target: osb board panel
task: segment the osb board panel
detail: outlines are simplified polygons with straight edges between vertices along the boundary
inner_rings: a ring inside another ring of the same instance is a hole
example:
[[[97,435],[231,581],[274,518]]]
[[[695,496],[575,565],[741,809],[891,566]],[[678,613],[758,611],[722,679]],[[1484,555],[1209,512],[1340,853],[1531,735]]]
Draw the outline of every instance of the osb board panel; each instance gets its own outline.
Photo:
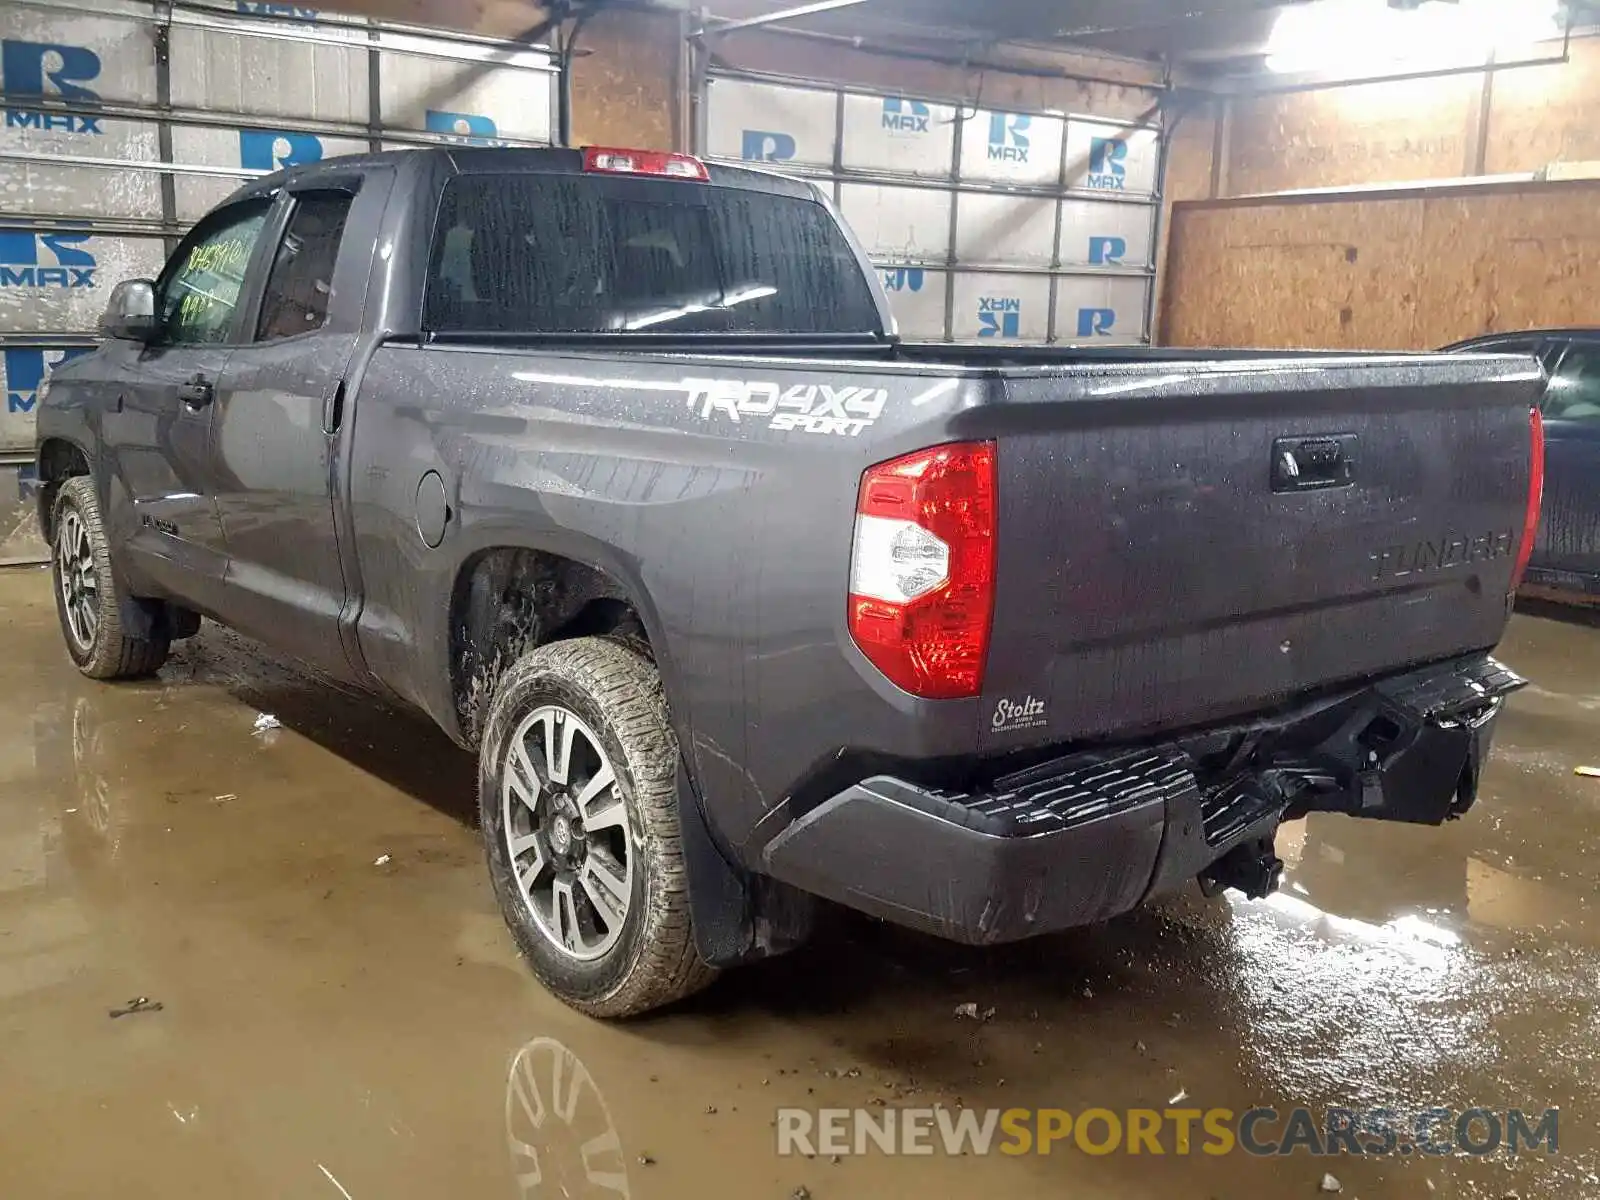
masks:
[[[678,150],[675,125],[680,29],[676,15],[631,11],[599,14],[585,26],[578,46],[591,52],[576,56],[572,78],[573,132],[575,144],[618,145],[645,149]]]
[[[1396,251],[1415,244],[1421,232],[1422,207],[1404,200],[1327,204],[1289,203],[1251,207],[1176,206],[1164,288],[1164,341],[1178,345],[1401,348],[1408,346],[1418,283],[1397,262]]]
[[[1600,273],[1600,233],[1591,217],[1600,198],[1600,182],[1539,184],[1353,198],[1288,198],[1278,201],[1217,202],[1176,205],[1164,292],[1162,340],[1174,345],[1288,348],[1427,349],[1481,333],[1532,327],[1600,323],[1600,296],[1591,283]]]
[[[1164,209],[1156,253],[1158,299],[1171,232],[1171,209],[1175,201],[1204,198],[1210,195],[1213,150],[1216,134],[1216,118],[1214,105],[1198,105],[1186,112],[1173,130],[1169,141]]]
[[[1235,102],[1228,189],[1235,195],[1301,189],[1454,177],[1463,175],[1472,113],[1482,83],[1479,77],[1463,76],[1292,94]]]
[[[1211,105],[1203,104],[1185,112],[1178,121],[1169,142],[1166,184],[1166,195],[1169,201],[1199,199],[1209,197],[1212,171],[1212,157],[1216,133],[1216,123]]]
[[[1568,64],[1502,70],[1495,74],[1486,148],[1486,173],[1506,173],[1536,170],[1555,160],[1586,161],[1600,159],[1600,39],[1574,39]]]
[[[1600,182],[1528,186],[1514,192],[1429,200],[1423,239],[1414,252],[1428,267],[1429,301],[1416,330],[1420,344],[1436,345],[1485,332],[1600,323],[1600,225],[1594,218],[1600,207]]]
[[[1054,109],[1128,119],[1153,119],[1155,95],[1147,89],[1075,81],[1063,78],[989,70],[980,71],[855,48],[844,44],[753,31],[726,35],[714,41],[716,63],[725,67],[849,85],[895,93],[961,98],[992,108]],[[1026,56],[1009,47],[1003,52],[1020,64],[1046,71],[1067,71],[1134,82],[1152,81],[1156,75],[1137,64],[1060,57]],[[940,51],[950,54],[948,43]]]

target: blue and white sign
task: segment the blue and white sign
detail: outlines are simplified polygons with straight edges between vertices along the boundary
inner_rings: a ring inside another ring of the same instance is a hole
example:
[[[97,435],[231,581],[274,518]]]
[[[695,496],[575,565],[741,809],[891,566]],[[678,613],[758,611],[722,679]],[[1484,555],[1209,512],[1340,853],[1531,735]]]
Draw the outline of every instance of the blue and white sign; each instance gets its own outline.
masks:
[[[429,109],[425,113],[425,128],[427,132],[440,135],[443,139],[454,144],[481,146],[502,146],[507,144],[500,138],[497,123],[486,114],[446,111]]]
[[[1058,183],[1064,123],[1060,117],[977,109],[965,122],[962,133],[961,174],[963,178],[1024,185],[1047,186]]]
[[[945,272],[916,267],[893,267],[880,270],[880,280],[884,287],[901,336],[915,340],[939,340],[944,339],[945,305],[948,276]]]
[[[0,229],[0,330],[29,333],[94,332],[111,286],[120,279],[136,276],[154,276],[165,256],[159,238],[100,235],[77,229],[38,230],[11,228]]]
[[[11,451],[32,448],[38,389],[53,368],[88,351],[85,347],[61,347],[38,345],[0,349],[0,391],[4,396],[4,406],[0,410],[0,450]]]
[[[0,24],[0,100],[8,127],[69,133],[91,143],[105,134],[103,118],[94,110],[103,103],[154,104],[156,97],[155,61],[146,25],[135,21],[37,9],[8,7]],[[29,100],[52,102],[78,110],[73,113],[33,114],[24,107]]]
[[[1067,178],[1069,186],[1110,195],[1149,197],[1156,189],[1158,158],[1158,136],[1156,130],[1090,122],[1074,118],[1067,127]]]
[[[952,170],[956,110],[951,106],[898,97],[848,94],[844,97],[843,165],[846,169],[911,175],[927,178],[949,178]]]
[[[178,216],[185,221],[194,221],[248,181],[239,169],[265,173],[341,155],[366,153],[368,146],[364,140],[289,129],[176,126],[171,130],[174,160],[188,166],[229,168],[231,173],[212,176],[187,173],[175,174],[174,187]]]
[[[322,15],[319,9],[299,5],[261,2],[257,0],[236,0],[235,11],[241,15],[272,18],[310,24],[316,24]]]
[[[5,121],[7,128],[29,128],[92,136],[104,135],[99,115],[31,111],[12,105],[38,99],[96,108],[102,100],[94,85],[103,71],[100,56],[90,47],[9,38],[0,40],[0,92],[7,103]]]
[[[1144,305],[1148,285],[1144,279],[1112,276],[1062,276],[1058,282],[1056,313],[1056,340],[1070,343],[1135,342],[1144,335]]]
[[[1041,274],[973,272],[953,276],[953,337],[959,341],[983,339],[1041,342],[1046,339],[1049,325],[1049,277]]]
[[[781,170],[785,165],[827,167],[833,164],[837,97],[835,92],[753,83],[732,78],[712,81],[707,119],[707,150],[711,157],[765,164]]]
[[[89,233],[81,231],[38,232],[20,229],[0,229],[0,289],[73,289],[94,287],[96,264]]]
[[[446,135],[467,144],[495,145],[505,142],[550,142],[554,133],[554,76],[548,55],[533,51],[508,52],[494,47],[444,43],[420,37],[387,33],[380,36],[380,113],[388,127]],[[439,53],[448,45],[450,57]]]
[[[1061,203],[1062,222],[1059,260],[1065,266],[1138,269],[1148,267],[1152,260],[1151,241],[1153,210],[1149,205],[1122,204],[1083,199],[1069,199]]]

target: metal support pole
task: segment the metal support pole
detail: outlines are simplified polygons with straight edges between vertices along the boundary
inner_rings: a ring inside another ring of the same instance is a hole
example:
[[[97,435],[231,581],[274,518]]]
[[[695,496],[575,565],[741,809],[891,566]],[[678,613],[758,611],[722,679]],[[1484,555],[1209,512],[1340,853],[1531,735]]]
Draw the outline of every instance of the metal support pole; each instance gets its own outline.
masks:
[[[381,150],[382,146],[381,56],[379,50],[380,33],[376,21],[369,21],[367,60],[368,120],[367,124],[369,149],[374,152]]]
[[[165,22],[154,26],[151,31],[154,49],[156,73],[157,107],[164,114],[170,114],[172,96],[170,54],[171,4],[162,5]],[[170,170],[163,170],[159,177],[159,186],[162,224],[170,228],[177,225],[176,183],[174,175]],[[158,159],[164,164],[174,163],[174,153],[171,121],[165,117],[157,122]],[[176,250],[179,239],[169,234],[163,238],[164,252],[169,256]]]
[[[1147,345],[1155,345],[1157,340],[1158,303],[1166,272],[1161,242],[1168,191],[1168,173],[1171,157],[1171,141],[1188,110],[1176,109],[1168,120],[1165,112],[1159,125],[1157,171],[1151,238],[1152,272],[1145,299],[1143,341]],[[1170,84],[1171,70],[1169,61],[1166,70],[1166,78]]]
[[[703,155],[708,153],[708,97],[710,54],[702,39],[707,10],[700,8],[695,11],[689,44],[690,60],[690,87],[689,102],[691,151]]]

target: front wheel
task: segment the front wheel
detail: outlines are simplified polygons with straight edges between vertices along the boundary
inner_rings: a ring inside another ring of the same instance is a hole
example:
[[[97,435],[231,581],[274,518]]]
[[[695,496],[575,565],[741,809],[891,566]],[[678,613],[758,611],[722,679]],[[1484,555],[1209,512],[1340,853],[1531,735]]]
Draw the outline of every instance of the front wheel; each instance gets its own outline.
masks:
[[[122,617],[124,596],[112,570],[109,546],[93,481],[88,476],[75,476],[61,484],[55,503],[53,522],[52,571],[58,614],[69,655],[85,676],[105,680],[149,675],[160,667],[169,653],[169,636],[160,626],[148,638],[131,636],[123,628]]]
[[[491,875],[503,915],[539,980],[566,1004],[597,1017],[629,1017],[685,997],[708,984],[717,973],[699,958],[694,943],[677,807],[677,750],[657,669],[636,647],[608,638],[584,638],[550,644],[526,654],[506,672],[496,692],[480,753],[480,812]]]

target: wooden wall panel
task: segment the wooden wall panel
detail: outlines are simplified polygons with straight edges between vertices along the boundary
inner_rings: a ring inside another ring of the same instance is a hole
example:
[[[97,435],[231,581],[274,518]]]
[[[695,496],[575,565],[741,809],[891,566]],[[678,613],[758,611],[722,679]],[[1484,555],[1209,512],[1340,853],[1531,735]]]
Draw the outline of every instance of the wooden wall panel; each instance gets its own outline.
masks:
[[[1437,345],[1482,332],[1600,323],[1600,225],[1594,218],[1600,206],[1600,182],[1533,184],[1481,194],[1429,198],[1424,236],[1415,253],[1428,267],[1428,300],[1417,328],[1418,345]]]
[[[1490,174],[1534,171],[1556,160],[1577,161],[1600,160],[1600,39],[1574,39],[1569,64],[1510,69],[1495,73],[1488,125],[1485,171]]]
[[[688,149],[677,127],[680,50],[680,23],[676,14],[658,14],[635,11],[602,12],[587,24],[577,45],[591,53],[576,56],[572,76],[573,126],[574,143],[667,150]]]
[[[1171,237],[1173,204],[1178,201],[1208,198],[1211,194],[1214,149],[1221,105],[1203,104],[1184,112],[1169,140],[1166,185],[1162,200],[1163,207],[1156,250],[1155,302],[1159,310],[1166,278],[1166,266]]]
[[[1230,193],[1236,195],[1462,176],[1468,152],[1467,137],[1482,79],[1470,75],[1265,97],[1235,103],[1229,169]]]
[[[1600,183],[1500,185],[1344,196],[1182,204],[1176,205],[1162,316],[1163,341],[1177,345],[1289,348],[1426,349],[1480,333],[1547,325],[1600,323],[1600,292],[1591,283],[1600,273],[1600,232],[1591,216],[1600,202]]]
[[[1176,205],[1165,289],[1164,340],[1179,345],[1400,348],[1408,345],[1416,285],[1397,271],[1396,251],[1417,241],[1421,226],[1421,208],[1400,200],[1344,204]]]

